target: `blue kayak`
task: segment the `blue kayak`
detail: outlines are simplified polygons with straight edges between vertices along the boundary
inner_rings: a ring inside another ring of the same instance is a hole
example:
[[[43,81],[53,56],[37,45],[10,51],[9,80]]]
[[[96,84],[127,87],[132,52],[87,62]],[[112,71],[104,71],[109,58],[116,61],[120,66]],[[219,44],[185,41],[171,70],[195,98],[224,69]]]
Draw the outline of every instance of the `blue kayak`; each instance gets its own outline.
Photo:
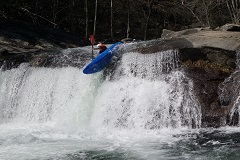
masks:
[[[118,45],[122,43],[120,42],[118,42],[112,45],[107,49],[99,55],[89,64],[84,68],[83,73],[86,74],[90,74],[98,72],[105,68],[111,61],[112,58],[116,52],[115,50],[116,50]]]

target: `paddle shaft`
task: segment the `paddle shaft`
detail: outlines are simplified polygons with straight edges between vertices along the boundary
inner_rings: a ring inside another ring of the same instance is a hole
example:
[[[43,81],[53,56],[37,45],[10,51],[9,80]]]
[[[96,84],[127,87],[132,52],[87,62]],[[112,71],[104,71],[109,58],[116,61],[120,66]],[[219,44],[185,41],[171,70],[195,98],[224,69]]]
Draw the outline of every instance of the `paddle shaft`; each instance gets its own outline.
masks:
[[[92,44],[92,61],[93,59],[93,52],[94,48]]]

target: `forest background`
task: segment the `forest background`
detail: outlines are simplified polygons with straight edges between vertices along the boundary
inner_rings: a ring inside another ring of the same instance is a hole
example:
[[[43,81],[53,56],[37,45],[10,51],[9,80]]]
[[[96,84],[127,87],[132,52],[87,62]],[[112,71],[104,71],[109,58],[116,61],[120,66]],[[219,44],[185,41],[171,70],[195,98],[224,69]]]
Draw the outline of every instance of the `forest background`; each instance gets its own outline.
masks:
[[[69,32],[87,40],[92,33],[98,41],[115,41],[124,38],[133,38],[143,40],[153,39],[161,37],[162,30],[165,29],[174,30],[174,31],[197,27],[209,27],[214,29],[227,23],[232,23],[239,24],[240,18],[240,0],[0,0],[0,20],[11,20],[34,24],[40,26],[60,29]]]

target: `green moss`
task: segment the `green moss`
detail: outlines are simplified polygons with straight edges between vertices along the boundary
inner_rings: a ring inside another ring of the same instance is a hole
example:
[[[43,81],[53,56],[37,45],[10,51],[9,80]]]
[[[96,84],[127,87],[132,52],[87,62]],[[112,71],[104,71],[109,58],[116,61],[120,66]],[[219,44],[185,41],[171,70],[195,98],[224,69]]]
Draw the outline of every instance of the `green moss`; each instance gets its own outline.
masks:
[[[190,60],[188,60],[182,63],[183,67],[188,67],[186,68],[191,67],[206,68],[214,69],[215,70],[219,70],[225,72],[232,72],[233,70],[234,69],[230,67],[230,66],[218,64],[216,63],[212,63],[207,60],[202,60],[194,61],[194,62]]]

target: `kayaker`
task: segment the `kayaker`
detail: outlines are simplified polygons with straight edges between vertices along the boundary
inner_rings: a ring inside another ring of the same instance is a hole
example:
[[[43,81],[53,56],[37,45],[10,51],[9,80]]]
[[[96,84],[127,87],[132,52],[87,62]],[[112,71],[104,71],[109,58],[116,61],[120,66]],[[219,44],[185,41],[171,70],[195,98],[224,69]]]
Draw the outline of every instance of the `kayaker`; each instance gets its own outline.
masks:
[[[99,50],[99,54],[100,54],[106,50],[107,48],[101,41],[97,46],[97,47]]]

